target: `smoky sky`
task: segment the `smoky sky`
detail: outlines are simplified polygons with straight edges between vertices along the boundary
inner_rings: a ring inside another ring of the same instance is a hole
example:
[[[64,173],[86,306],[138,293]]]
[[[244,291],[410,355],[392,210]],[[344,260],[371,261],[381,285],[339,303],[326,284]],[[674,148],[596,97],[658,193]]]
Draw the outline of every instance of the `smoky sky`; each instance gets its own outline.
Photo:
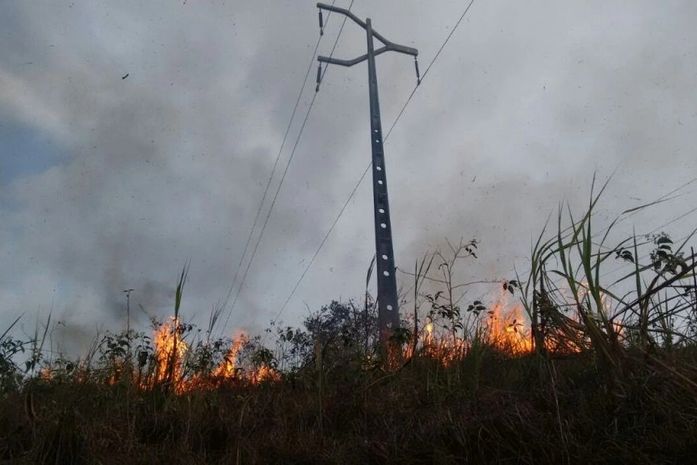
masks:
[[[188,260],[191,266],[183,304],[183,318],[204,324],[212,307],[226,296],[318,36],[314,1],[34,1],[4,0],[0,4],[0,269],[0,329],[22,313],[21,330],[28,333],[49,314],[64,327],[65,347],[100,330],[121,328],[124,323],[124,289],[132,287],[133,319],[145,329],[149,315],[163,318],[171,312],[177,275]],[[609,221],[620,211],[657,198],[692,179],[697,172],[693,147],[697,139],[696,3],[689,1],[527,1],[477,1],[427,76],[385,145],[397,265],[408,270],[422,253],[443,246],[445,238],[480,240],[479,258],[463,270],[462,278],[501,279],[524,270],[531,242],[563,201],[580,210],[587,202],[593,173],[602,179],[613,176],[599,208],[599,221]],[[232,326],[258,330],[274,317],[370,159],[367,73],[364,65],[328,69],[231,321]],[[282,317],[293,323],[324,302],[361,295],[374,246],[371,185],[367,181],[359,190]],[[389,39],[419,49],[423,71],[469,2],[446,0],[355,0],[353,10]],[[388,128],[416,83],[411,58],[387,53],[377,59],[383,126]],[[648,232],[689,210],[696,201],[695,185],[687,185],[672,201],[621,223],[622,232]],[[365,33],[349,21],[334,56],[349,58],[365,52]],[[283,169],[315,87],[309,82],[280,160]],[[330,16],[319,53],[328,54],[342,22]],[[679,237],[695,222],[689,215],[666,228]]]

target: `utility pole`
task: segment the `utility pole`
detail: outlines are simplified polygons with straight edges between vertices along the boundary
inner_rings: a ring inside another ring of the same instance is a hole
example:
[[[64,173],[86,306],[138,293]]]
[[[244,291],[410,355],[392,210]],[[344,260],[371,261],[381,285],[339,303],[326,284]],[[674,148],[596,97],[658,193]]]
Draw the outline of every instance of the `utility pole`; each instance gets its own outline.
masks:
[[[392,51],[414,56],[417,80],[420,81],[416,49],[396,44],[388,40],[372,28],[371,19],[361,20],[348,10],[318,2],[319,13],[320,33],[323,33],[323,25],[322,11],[324,10],[344,15],[363,28],[367,36],[367,53],[351,60],[343,60],[330,57],[318,56],[319,65],[317,77],[317,89],[318,91],[322,75],[322,63],[351,67],[367,60],[368,66],[372,157],[374,211],[378,299],[378,322],[380,339],[384,344],[388,340],[393,330],[398,328],[400,323],[391,225],[380,111],[375,56]],[[382,47],[375,51],[374,38],[382,43]]]
[[[127,348],[128,352],[127,357],[127,361],[130,362],[131,352],[131,345],[130,322],[130,296],[134,289],[130,288],[123,290],[126,296],[126,302],[127,324],[127,330],[126,334],[127,340]]]

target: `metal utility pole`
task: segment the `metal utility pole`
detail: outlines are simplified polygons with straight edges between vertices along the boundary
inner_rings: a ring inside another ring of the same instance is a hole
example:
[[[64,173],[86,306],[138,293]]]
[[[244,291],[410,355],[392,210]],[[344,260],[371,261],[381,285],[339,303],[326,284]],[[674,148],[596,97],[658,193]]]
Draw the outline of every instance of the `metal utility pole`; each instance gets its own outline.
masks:
[[[130,363],[131,351],[131,345],[130,322],[130,296],[134,289],[130,288],[123,290],[126,296],[126,302],[127,324],[127,331],[126,335],[127,339],[127,345],[128,353],[127,358]]]
[[[319,67],[317,77],[317,89],[318,91],[322,75],[322,63],[339,65],[349,67],[368,60],[372,157],[375,234],[377,268],[378,310],[378,327],[381,341],[386,342],[393,330],[399,327],[400,323],[391,226],[380,112],[375,57],[383,53],[392,51],[414,56],[417,77],[420,81],[417,58],[418,53],[416,49],[392,43],[372,28],[371,19],[361,20],[348,10],[318,2],[319,14],[320,34],[323,30],[322,9],[346,16],[365,30],[367,37],[367,54],[347,61],[318,55]],[[375,51],[374,38],[382,43],[382,47]]]

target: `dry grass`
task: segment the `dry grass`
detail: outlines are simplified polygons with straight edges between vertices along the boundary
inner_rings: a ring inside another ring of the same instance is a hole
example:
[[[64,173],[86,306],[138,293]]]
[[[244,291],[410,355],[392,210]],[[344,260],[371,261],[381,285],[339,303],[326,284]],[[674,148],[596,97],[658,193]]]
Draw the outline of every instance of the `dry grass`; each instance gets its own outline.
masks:
[[[276,347],[269,350],[252,337],[236,362],[242,373],[265,367],[279,371],[280,378],[261,382],[243,375],[215,381],[215,367],[224,362],[231,341],[198,339],[186,324],[173,329],[190,348],[185,357],[167,359],[166,376],[154,376],[158,359],[148,336],[140,334],[105,335],[81,361],[42,358],[47,325],[31,341],[19,342],[5,333],[0,336],[0,464],[450,464],[469,463],[494,464],[659,464],[692,463],[697,441],[697,287],[694,252],[687,250],[691,236],[677,244],[664,234],[648,237],[633,236],[609,245],[613,225],[596,233],[592,215],[600,194],[596,194],[580,219],[560,209],[554,233],[543,232],[531,251],[531,275],[504,282],[504,291],[519,299],[529,318],[529,349],[517,349],[487,335],[487,307],[477,300],[465,308],[456,277],[457,262],[476,258],[476,241],[450,246],[452,255],[430,254],[414,268],[413,311],[394,340],[405,347],[404,356],[384,362],[377,359],[375,306],[367,292],[363,308],[334,302],[309,318],[302,328],[276,328]],[[174,314],[178,315],[186,275],[181,273]],[[607,279],[606,268],[624,266],[619,278]],[[198,383],[194,389],[176,389],[177,384],[194,378]]]
[[[35,380],[3,399],[0,411],[0,451],[4,463],[100,463],[104,464],[141,463],[357,464],[372,463],[638,463],[689,463],[697,442],[697,408],[694,390],[676,389],[663,367],[636,359],[631,375],[624,379],[622,397],[616,395],[604,381],[589,353],[546,362],[542,368],[536,355],[513,359],[486,348],[477,355],[467,356],[455,367],[444,368],[434,359],[416,357],[410,365],[386,378],[379,370],[352,376],[325,376],[320,409],[316,377],[309,374],[290,377],[282,382],[257,386],[239,386],[175,395],[159,390],[130,392],[130,402],[126,401],[130,386]],[[672,354],[670,362],[695,364],[695,351],[682,350]],[[479,366],[477,387],[472,384],[474,366]]]

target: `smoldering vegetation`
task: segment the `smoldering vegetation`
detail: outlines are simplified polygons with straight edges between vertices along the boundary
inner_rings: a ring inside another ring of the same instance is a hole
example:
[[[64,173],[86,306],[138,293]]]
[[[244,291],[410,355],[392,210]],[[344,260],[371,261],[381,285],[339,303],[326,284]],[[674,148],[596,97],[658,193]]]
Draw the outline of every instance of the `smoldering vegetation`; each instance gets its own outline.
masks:
[[[11,327],[0,336],[0,461],[13,464],[100,463],[295,463],[299,464],[430,463],[569,463],[688,463],[697,439],[697,259],[693,247],[694,231],[681,238],[665,232],[616,238],[615,226],[640,211],[657,207],[657,202],[625,211],[607,226],[598,227],[595,216],[604,186],[600,186],[581,213],[564,207],[545,225],[530,251],[530,269],[496,284],[497,291],[487,298],[469,300],[469,283],[459,282],[460,273],[478,259],[478,241],[449,242],[443,250],[429,253],[415,263],[409,286],[402,288],[402,327],[393,333],[387,346],[379,343],[375,302],[367,287],[361,299],[331,303],[310,314],[298,328],[273,322],[263,334],[255,336],[237,330],[228,338],[215,337],[222,311],[213,309],[208,326],[200,328],[185,323],[181,307],[189,270],[182,270],[175,292],[171,319],[152,322],[153,332],[128,331],[97,335],[86,354],[74,359],[48,349],[47,341],[54,325],[49,319],[29,338],[15,338]]]

